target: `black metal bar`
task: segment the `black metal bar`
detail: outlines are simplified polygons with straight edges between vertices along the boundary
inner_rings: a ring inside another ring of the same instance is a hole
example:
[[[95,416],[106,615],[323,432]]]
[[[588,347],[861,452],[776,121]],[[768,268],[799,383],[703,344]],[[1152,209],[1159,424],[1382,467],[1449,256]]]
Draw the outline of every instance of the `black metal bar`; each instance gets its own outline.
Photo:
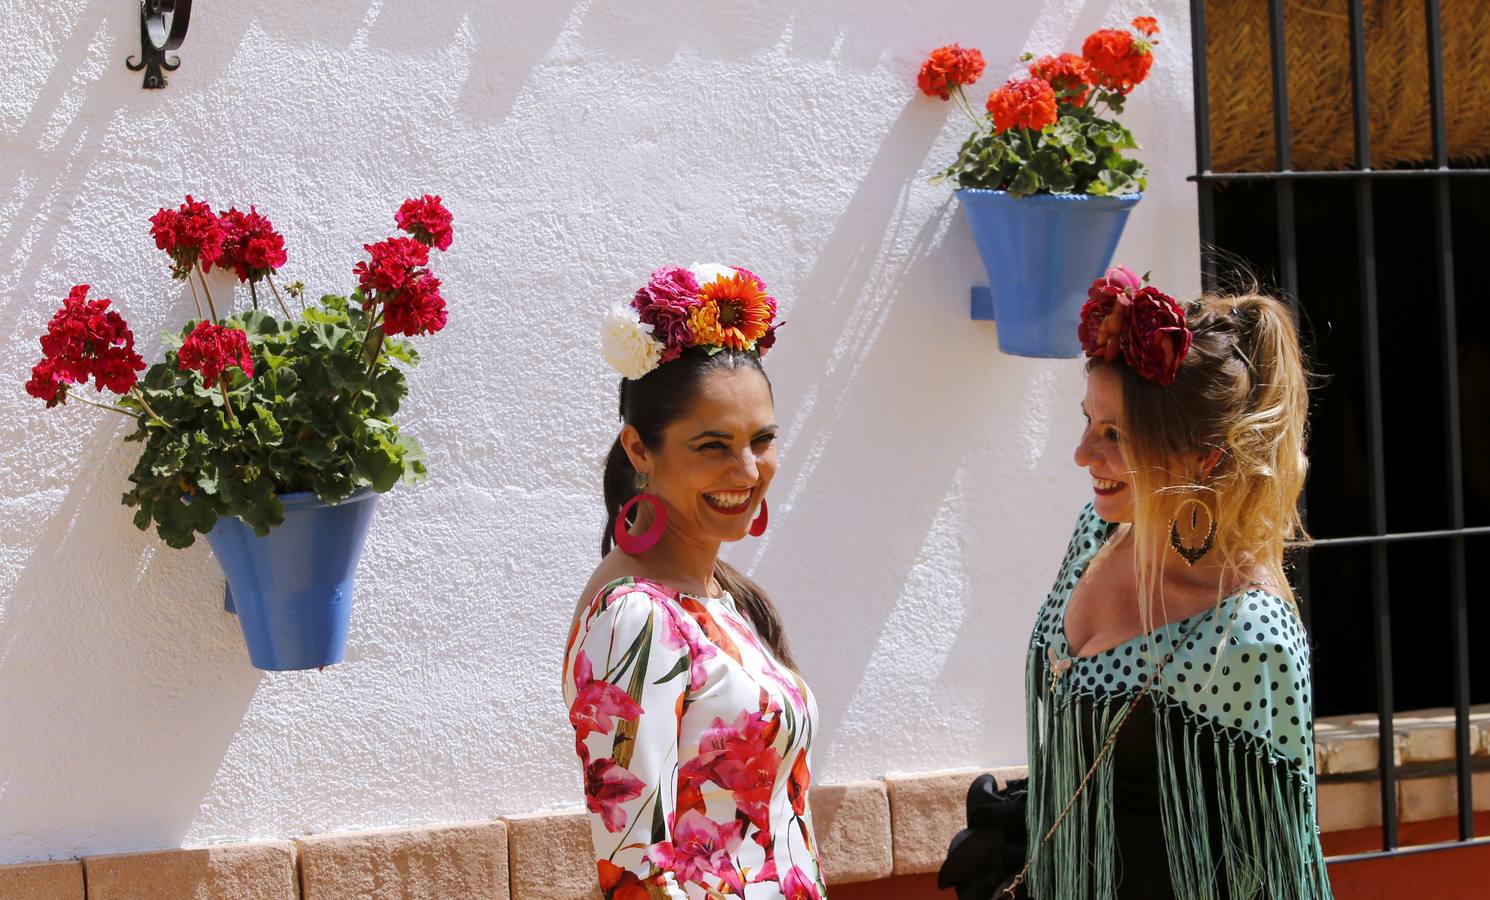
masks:
[[[1283,0],[1269,0],[1269,14],[1271,38],[1272,93],[1274,120],[1275,163],[1278,171],[1285,172],[1291,169],[1291,130],[1289,121]],[[1296,300],[1298,287],[1294,200],[1291,181],[1279,180],[1276,185],[1277,193],[1277,218],[1279,234],[1279,272],[1281,286],[1289,297]]]
[[[1448,529],[1413,532],[1403,532],[1386,534],[1314,539],[1309,546],[1317,548],[1341,547],[1437,539],[1450,539],[1490,535],[1490,526],[1477,526],[1454,529]]]
[[[1196,140],[1196,167],[1198,172],[1207,173],[1212,165],[1205,13],[1205,0],[1191,0],[1192,82]],[[1203,291],[1214,291],[1217,287],[1216,259],[1213,250],[1215,242],[1214,188],[1211,182],[1197,179],[1201,271]]]
[[[1419,178],[1438,179],[1471,176],[1481,177],[1490,176],[1490,168],[1428,168],[1424,169],[1388,169],[1298,170],[1271,172],[1203,172],[1186,177],[1189,181],[1208,183],[1232,181],[1291,181]]]
[[[1357,254],[1362,306],[1365,411],[1368,439],[1365,453],[1370,474],[1367,489],[1371,535],[1379,537],[1387,533],[1385,490],[1384,434],[1381,389],[1381,370],[1374,235],[1373,185],[1368,178],[1356,180]],[[1379,541],[1371,545],[1372,606],[1378,728],[1378,762],[1383,851],[1391,851],[1398,846],[1393,673],[1387,542]],[[1370,168],[1369,105],[1362,0],[1349,0],[1354,137],[1357,169],[1366,170]]]
[[[1435,239],[1438,245],[1438,275],[1442,315],[1443,395],[1446,436],[1447,487],[1451,528],[1464,527],[1463,475],[1459,399],[1458,348],[1450,202],[1447,181],[1434,182]],[[1467,592],[1465,545],[1462,535],[1450,541],[1450,600],[1452,655],[1456,720],[1456,745],[1459,835],[1462,842],[1474,836],[1470,750]],[[1448,150],[1444,88],[1442,19],[1439,0],[1425,0],[1429,71],[1430,104],[1435,164],[1442,169],[1448,165]]]
[[[1490,845],[1490,837],[1458,841],[1453,841],[1430,844],[1411,845],[1388,851],[1379,851],[1344,855],[1327,857],[1327,863],[1332,865],[1371,860],[1400,857],[1401,856],[1460,849],[1486,845]]]
[[[1288,171],[1291,167],[1291,132],[1289,120],[1284,18],[1284,0],[1269,0],[1269,10],[1275,155],[1275,166],[1278,171]],[[1296,224],[1293,183],[1286,180],[1275,181],[1278,249],[1278,280],[1287,302],[1293,307],[1298,321],[1304,321],[1299,309]],[[1294,566],[1298,605],[1301,619],[1307,631],[1312,621],[1311,584],[1309,556],[1301,555]],[[1299,498],[1300,514],[1307,526],[1308,484]]]

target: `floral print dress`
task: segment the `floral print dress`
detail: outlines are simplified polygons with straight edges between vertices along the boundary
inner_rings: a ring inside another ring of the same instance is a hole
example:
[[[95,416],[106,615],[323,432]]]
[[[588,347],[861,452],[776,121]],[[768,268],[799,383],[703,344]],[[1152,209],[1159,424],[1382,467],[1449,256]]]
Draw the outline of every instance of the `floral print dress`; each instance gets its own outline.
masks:
[[[816,704],[804,681],[767,649],[729,595],[711,599],[684,594],[648,579],[623,578],[606,585],[578,616],[566,650],[564,692],[582,768],[600,885],[608,900],[739,897],[745,900],[823,900],[827,893],[817,861],[807,797]]]

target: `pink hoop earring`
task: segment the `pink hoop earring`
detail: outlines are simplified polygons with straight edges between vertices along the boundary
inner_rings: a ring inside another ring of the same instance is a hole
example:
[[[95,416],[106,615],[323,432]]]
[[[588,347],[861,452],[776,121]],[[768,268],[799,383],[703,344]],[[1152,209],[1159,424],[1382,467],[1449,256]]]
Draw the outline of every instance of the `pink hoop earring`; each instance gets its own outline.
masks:
[[[656,545],[664,532],[667,521],[666,511],[659,497],[650,493],[642,492],[636,494],[621,507],[614,526],[614,541],[626,554],[635,556],[644,553]],[[654,516],[654,521],[644,534],[634,536],[629,532],[627,521],[629,513],[639,501],[645,501],[651,506]]]
[[[763,496],[758,515],[749,528],[749,534],[754,537],[761,537],[765,532],[768,525],[768,507],[765,499]]]

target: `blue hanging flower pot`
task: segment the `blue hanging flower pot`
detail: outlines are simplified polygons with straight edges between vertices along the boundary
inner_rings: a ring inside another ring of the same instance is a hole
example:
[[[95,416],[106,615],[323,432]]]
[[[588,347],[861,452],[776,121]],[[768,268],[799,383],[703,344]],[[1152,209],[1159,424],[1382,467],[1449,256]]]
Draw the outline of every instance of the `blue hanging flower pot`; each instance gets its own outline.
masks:
[[[1142,194],[1099,196],[1079,194],[1039,194],[1017,198],[1001,190],[957,189],[990,283],[988,287],[972,288],[972,318],[996,321],[999,346],[1004,353],[1034,357],[1077,357],[1082,354],[1077,334],[1080,310],[1091,282],[1102,275],[1109,266],[1129,213]]]
[[[316,669],[343,660],[353,598],[353,578],[379,497],[369,487],[333,506],[321,502],[312,492],[282,495],[285,521],[267,535],[259,536],[238,517],[221,516],[207,537],[229,582],[228,610],[236,611],[253,666],[264,670]]]

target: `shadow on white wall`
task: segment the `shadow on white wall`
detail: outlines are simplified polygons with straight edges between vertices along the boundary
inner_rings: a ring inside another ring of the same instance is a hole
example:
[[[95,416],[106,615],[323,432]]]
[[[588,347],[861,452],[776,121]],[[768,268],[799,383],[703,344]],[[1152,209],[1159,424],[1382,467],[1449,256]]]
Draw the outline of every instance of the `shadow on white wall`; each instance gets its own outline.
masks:
[[[221,577],[205,546],[174,552],[132,528],[118,502],[134,455],[105,413],[0,396],[0,577],[0,861],[229,839],[466,819],[579,803],[580,783],[558,685],[568,612],[596,557],[601,515],[599,460],[614,434],[615,382],[597,358],[591,327],[606,299],[626,298],[653,265],[714,259],[750,265],[782,296],[787,326],[769,361],[785,440],[768,536],[729,549],[775,596],[823,713],[816,780],[863,777],[893,769],[1017,761],[1023,751],[1021,678],[1023,640],[1076,512],[1079,480],[1066,477],[1080,367],[998,355],[992,326],[967,320],[967,288],[983,276],[949,189],[923,181],[956,148],[947,106],[913,95],[912,74],[929,48],[954,39],[982,45],[997,83],[1038,28],[1061,31],[1029,49],[1052,50],[1076,27],[1109,19],[1109,4],[964,2],[938,23],[916,4],[666,3],[651,11],[615,0],[528,4],[410,5],[383,0],[199,5],[170,88],[146,93],[122,60],[136,51],[135,5],[127,0],[78,0],[57,12],[26,11],[38,35],[22,48],[32,84],[0,114],[2,148],[19,162],[0,171],[0,383],[20,392],[47,312],[75,280],[120,299],[150,360],[158,332],[179,327],[191,302],[150,243],[145,216],[188,191],[220,204],[258,202],[288,237],[292,267],[318,290],[346,289],[357,242],[381,238],[403,190],[437,190],[457,214],[457,245],[442,271],[453,317],[414,376],[407,426],[431,451],[431,483],[386,496],[363,559],[348,662],[318,674],[264,676],[248,666],[235,620],[221,611]]]

